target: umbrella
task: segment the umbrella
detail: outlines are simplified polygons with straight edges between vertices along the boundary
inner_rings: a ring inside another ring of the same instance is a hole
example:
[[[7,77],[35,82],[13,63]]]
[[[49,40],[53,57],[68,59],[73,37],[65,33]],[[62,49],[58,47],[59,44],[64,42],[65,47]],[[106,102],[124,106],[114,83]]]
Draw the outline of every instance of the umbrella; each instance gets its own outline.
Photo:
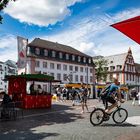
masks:
[[[121,22],[116,23],[112,25],[111,26],[115,28],[130,38],[139,44],[140,44],[140,16],[139,16],[125,20]]]

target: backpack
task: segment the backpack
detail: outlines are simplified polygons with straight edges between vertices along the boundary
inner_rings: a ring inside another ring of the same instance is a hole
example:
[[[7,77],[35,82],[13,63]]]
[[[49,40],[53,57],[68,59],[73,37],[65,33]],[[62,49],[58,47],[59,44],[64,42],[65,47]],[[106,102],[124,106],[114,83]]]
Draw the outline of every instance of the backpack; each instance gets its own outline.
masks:
[[[109,92],[111,85],[112,84],[108,85],[105,89],[103,89],[100,94],[101,99],[105,99],[107,96]]]

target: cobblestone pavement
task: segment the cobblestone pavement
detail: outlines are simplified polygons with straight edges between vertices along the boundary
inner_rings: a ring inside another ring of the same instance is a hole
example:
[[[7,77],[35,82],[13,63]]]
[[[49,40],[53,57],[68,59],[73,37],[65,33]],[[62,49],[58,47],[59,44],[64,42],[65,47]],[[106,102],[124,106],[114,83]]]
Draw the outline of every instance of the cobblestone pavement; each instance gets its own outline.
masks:
[[[53,102],[52,108],[50,109],[36,109],[24,110],[24,118],[23,120],[20,116],[16,121],[1,121],[0,124],[0,140],[47,140],[101,140],[140,140],[140,107],[136,105],[137,106],[132,106],[130,101],[125,102],[122,106],[128,110],[129,114],[129,116],[127,120],[124,124],[120,125],[115,124],[111,118],[108,122],[104,122],[101,126],[92,126],[89,121],[89,117],[90,113],[87,113],[81,114],[81,108],[80,104],[75,105],[77,106],[72,106],[71,100],[66,102]],[[102,104],[97,101],[99,100],[94,100],[90,99],[88,102],[89,110],[92,111],[94,106],[96,105],[98,107],[102,107]]]

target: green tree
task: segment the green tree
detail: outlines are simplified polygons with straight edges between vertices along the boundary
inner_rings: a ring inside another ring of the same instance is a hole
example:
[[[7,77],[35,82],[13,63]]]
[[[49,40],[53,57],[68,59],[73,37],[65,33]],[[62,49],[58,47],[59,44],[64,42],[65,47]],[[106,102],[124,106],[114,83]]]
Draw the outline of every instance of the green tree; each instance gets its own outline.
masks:
[[[10,1],[17,1],[15,0],[0,0],[0,11],[1,11],[7,6]],[[3,17],[0,15],[0,23],[2,24]]]
[[[105,61],[102,57],[101,59],[99,59],[95,62],[96,68],[96,76],[97,82],[101,81],[101,80],[105,82],[107,77],[107,65],[108,63],[106,59]]]

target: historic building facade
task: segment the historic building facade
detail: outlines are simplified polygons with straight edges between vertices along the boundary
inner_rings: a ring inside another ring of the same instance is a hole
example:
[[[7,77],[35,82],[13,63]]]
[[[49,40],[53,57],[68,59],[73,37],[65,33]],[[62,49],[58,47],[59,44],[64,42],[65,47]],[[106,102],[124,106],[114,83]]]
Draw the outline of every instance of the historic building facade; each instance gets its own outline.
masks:
[[[94,84],[95,82],[95,66],[93,62],[92,57],[85,54],[69,46],[63,45],[58,43],[50,42],[52,41],[43,40],[39,38],[35,38],[32,42],[27,45],[27,56],[26,69],[26,73],[34,74],[35,73],[39,73],[52,75],[57,80],[61,80],[62,83],[69,83],[67,82],[76,83],[83,83]]]
[[[134,60],[131,49],[129,48],[128,52],[126,53],[119,54],[110,56],[102,57],[96,57],[97,58],[99,59],[100,58],[104,58],[102,59],[107,60],[107,66],[105,67],[107,70],[107,77],[106,82],[111,82],[113,79],[113,77],[118,78],[121,84],[127,85],[131,87],[132,85],[132,87],[136,87],[138,91],[140,90],[139,85],[140,87],[140,64],[136,64],[134,61]],[[92,58],[96,61],[97,59],[96,60],[94,58],[95,58],[95,57]]]
[[[0,91],[6,91],[7,92],[8,85],[8,81],[3,80],[5,79],[5,75],[16,75],[17,73],[17,67],[16,62],[15,62],[11,60],[7,60],[6,62],[0,62]]]

